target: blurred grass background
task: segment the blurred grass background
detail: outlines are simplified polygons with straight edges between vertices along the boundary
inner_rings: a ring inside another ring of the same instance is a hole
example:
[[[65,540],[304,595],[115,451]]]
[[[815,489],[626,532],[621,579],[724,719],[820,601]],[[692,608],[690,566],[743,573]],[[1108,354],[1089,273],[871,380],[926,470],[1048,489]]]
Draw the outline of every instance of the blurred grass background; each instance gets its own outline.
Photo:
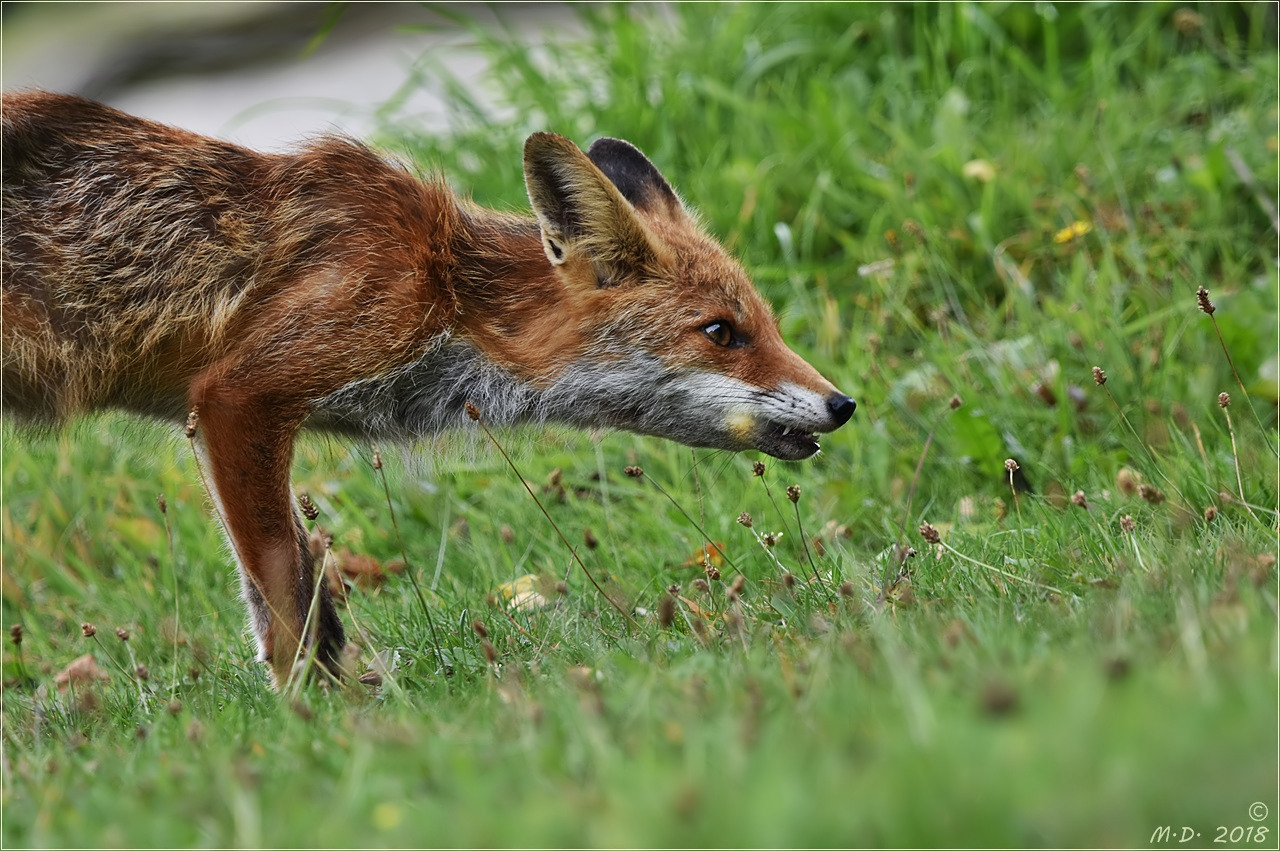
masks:
[[[3,432],[3,626],[24,628],[4,656],[4,845],[811,845],[1144,845],[1161,825],[1192,825],[1209,844],[1220,826],[1250,828],[1248,845],[1276,844],[1277,269],[1276,7],[1266,4],[772,4],[584,7],[570,37],[529,44],[520,28],[474,24],[468,7],[438,6],[487,58],[486,97],[428,54],[379,112],[376,142],[487,205],[524,210],[519,147],[528,131],[553,128],[584,145],[605,134],[637,143],[750,269],[782,315],[784,336],[860,405],[815,461],[752,472],[753,457],[691,451],[649,439],[552,430],[502,438],[587,565],[638,623],[631,626],[595,591],[497,452],[424,463],[434,448],[383,447],[398,537],[369,448],[310,438],[297,455],[295,485],[315,498],[339,556],[386,569],[404,553],[426,590],[439,648],[403,574],[351,594],[346,621],[383,686],[276,697],[250,654],[229,560],[185,443],[175,429],[102,416],[51,436]],[[406,97],[428,84],[448,94],[449,132],[424,134]],[[717,582],[696,563],[703,538],[690,516],[730,555]],[[108,679],[59,688],[57,674],[86,652]],[[1201,285],[1217,307],[1212,318],[1196,308]],[[936,545],[916,531],[926,521],[941,531]]]

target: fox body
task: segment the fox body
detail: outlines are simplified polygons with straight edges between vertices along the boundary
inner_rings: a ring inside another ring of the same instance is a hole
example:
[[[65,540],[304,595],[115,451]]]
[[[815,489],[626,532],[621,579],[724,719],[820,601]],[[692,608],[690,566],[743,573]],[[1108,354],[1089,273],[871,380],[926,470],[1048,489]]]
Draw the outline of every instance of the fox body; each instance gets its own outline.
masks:
[[[77,97],[38,92],[3,94],[2,398],[4,411],[21,421],[55,423],[84,410],[118,408],[181,422],[198,411],[197,438],[236,557],[258,649],[282,684],[307,653],[332,673],[343,645],[343,628],[323,583],[314,601],[314,566],[288,480],[295,436],[303,426],[376,439],[410,438],[472,426],[463,408],[472,401],[487,423],[557,422],[584,427],[615,427],[709,448],[760,450],[783,459],[801,459],[818,451],[817,435],[846,423],[855,405],[784,344],[771,313],[740,267],[708,236],[648,158],[623,140],[600,139],[585,153],[562,136],[537,132],[525,144],[523,169],[534,216],[499,215],[459,199],[442,182],[424,181],[350,140],[330,137],[292,154],[263,154],[135,117]]]

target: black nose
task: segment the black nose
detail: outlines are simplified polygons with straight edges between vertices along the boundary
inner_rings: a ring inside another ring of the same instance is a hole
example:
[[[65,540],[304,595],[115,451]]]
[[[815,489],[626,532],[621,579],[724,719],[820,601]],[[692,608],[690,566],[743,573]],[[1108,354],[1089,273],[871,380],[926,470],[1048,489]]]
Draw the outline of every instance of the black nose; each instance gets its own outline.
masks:
[[[851,398],[840,393],[836,392],[827,397],[827,405],[830,413],[838,428],[850,419],[856,408],[856,402]]]

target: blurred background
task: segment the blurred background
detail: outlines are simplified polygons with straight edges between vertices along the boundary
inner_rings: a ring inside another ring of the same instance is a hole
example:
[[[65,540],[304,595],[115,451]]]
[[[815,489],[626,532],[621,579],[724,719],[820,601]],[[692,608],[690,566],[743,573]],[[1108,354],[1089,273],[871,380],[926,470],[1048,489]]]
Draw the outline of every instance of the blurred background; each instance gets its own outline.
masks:
[[[447,66],[458,79],[471,83],[475,97],[490,98],[480,83],[486,64],[458,15],[492,27],[500,24],[490,7],[474,4],[343,3],[293,2],[231,3],[16,3],[3,4],[2,84],[6,90],[30,87],[80,94],[138,115],[266,150],[283,150],[302,138],[338,129],[362,137],[375,129],[380,111],[410,116],[424,129],[442,129],[446,122],[440,86],[423,79],[424,59]],[[535,43],[550,33],[567,34],[582,30],[566,6],[559,3],[516,3],[501,6],[501,22]]]

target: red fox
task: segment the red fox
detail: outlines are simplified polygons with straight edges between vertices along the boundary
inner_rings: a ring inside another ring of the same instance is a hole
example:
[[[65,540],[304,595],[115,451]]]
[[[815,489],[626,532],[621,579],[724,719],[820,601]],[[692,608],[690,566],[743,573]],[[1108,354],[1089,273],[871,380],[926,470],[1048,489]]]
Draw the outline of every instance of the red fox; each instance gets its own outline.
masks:
[[[646,156],[626,141],[602,137],[585,152],[560,135],[535,132],[524,145],[524,176],[534,216],[501,215],[460,199],[440,181],[424,181],[348,138],[328,138],[290,154],[264,154],[142,119],[78,97],[39,92],[3,94],[2,409],[22,422],[56,423],[79,412],[114,407],[182,423],[198,411],[197,439],[229,536],[259,653],[282,686],[308,655],[336,676],[344,640],[343,627],[323,582],[313,602],[314,565],[289,482],[294,438],[303,426],[372,439],[417,438],[450,429],[476,428],[463,410],[471,400],[491,425],[550,422],[628,430],[706,448],[759,450],[781,459],[803,459],[819,451],[818,435],[848,422],[856,405],[783,343],[771,312],[742,269],[710,236]]]

